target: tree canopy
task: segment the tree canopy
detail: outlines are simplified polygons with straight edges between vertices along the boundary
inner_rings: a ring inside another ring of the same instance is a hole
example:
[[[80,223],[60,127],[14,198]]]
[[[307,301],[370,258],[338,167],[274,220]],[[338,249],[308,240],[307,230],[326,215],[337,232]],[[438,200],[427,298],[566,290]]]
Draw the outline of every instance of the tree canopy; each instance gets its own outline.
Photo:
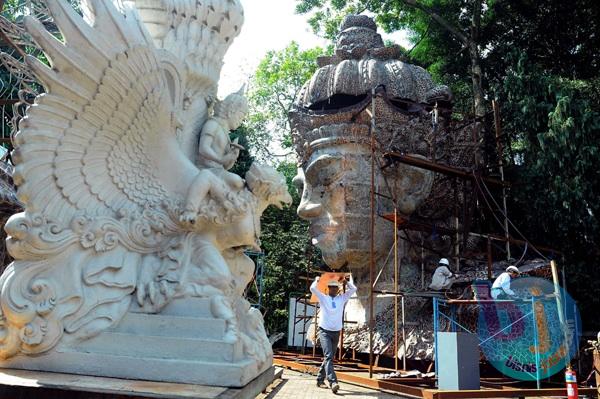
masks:
[[[288,114],[305,82],[308,81],[317,68],[317,57],[331,52],[318,47],[310,49],[302,49],[295,41],[282,50],[276,51],[269,51],[261,61],[250,81],[249,99],[250,111],[245,125],[233,134],[240,139],[240,143],[250,149],[251,157],[247,151],[241,155],[234,169],[238,174],[243,175],[252,162],[256,160],[273,164],[286,178],[293,201],[292,205],[282,210],[270,207],[264,213],[261,222],[262,228],[261,245],[265,254],[263,283],[264,289],[262,310],[265,315],[265,325],[270,334],[287,331],[288,311],[288,301],[290,296],[303,294],[307,289],[306,282],[301,277],[307,275],[308,270],[318,268],[322,263],[318,251],[312,246],[308,232],[308,223],[300,219],[295,213],[301,198],[291,182],[297,172],[295,156],[291,150],[291,129]]]
[[[600,173],[596,166],[600,160],[600,33],[600,3],[593,0],[580,0],[565,2],[561,0],[516,1],[480,0],[297,0],[297,12],[309,14],[309,22],[315,31],[327,37],[333,37],[342,16],[348,12],[371,13],[386,32],[407,29],[412,44],[405,54],[408,61],[426,67],[436,80],[450,86],[456,97],[455,110],[480,116],[488,116],[492,100],[496,99],[501,106],[503,152],[502,157],[513,185],[509,195],[509,216],[532,241],[552,246],[562,251],[569,281],[568,288],[578,301],[586,317],[587,328],[599,328],[600,324],[595,317],[600,298],[596,281],[600,276],[595,262],[600,250],[600,228],[598,203],[594,200],[600,195]],[[487,135],[493,135],[493,123],[489,117],[485,119]],[[495,144],[495,137],[487,139]]]
[[[450,85],[457,95],[461,111],[467,111],[474,98],[473,87],[473,62],[480,61],[482,94],[491,99],[489,91],[491,83],[502,81],[506,69],[510,66],[506,55],[516,50],[526,52],[532,62],[551,72],[578,79],[587,79],[598,75],[600,64],[600,42],[598,38],[600,15],[600,3],[594,0],[578,0],[574,2],[566,2],[558,0],[518,0],[512,1],[482,0],[297,0],[297,12],[309,14],[309,23],[317,33],[333,39],[343,15],[350,13],[372,13],[381,27],[388,32],[404,29],[408,31],[413,47],[406,52],[410,62],[426,67],[436,80]]]
[[[301,51],[297,42],[291,42],[287,47],[279,51],[269,51],[261,61],[255,73],[251,79],[249,95],[250,111],[247,124],[254,134],[248,136],[258,157],[264,159],[283,158],[287,155],[291,155],[291,129],[288,115],[303,85],[311,76],[317,68],[317,57],[326,53],[327,51],[318,47]]]

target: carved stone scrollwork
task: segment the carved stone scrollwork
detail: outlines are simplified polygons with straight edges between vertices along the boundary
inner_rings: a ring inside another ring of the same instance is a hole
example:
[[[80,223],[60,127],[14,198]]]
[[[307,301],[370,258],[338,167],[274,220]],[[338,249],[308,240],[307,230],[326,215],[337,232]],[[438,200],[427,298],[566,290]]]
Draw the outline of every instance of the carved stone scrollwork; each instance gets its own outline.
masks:
[[[48,0],[47,6],[66,41],[59,44],[39,22],[27,16],[26,28],[52,62],[52,69],[32,57],[27,61],[46,90],[28,110],[15,139],[17,145],[15,181],[26,212],[12,216],[6,225],[8,250],[15,260],[0,278],[0,366],[121,377],[241,387],[270,366],[272,353],[259,312],[241,296],[251,277],[253,265],[243,250],[259,246],[260,216],[267,206],[292,203],[284,178],[268,166],[253,164],[246,181],[228,171],[243,148],[229,139],[229,130],[238,126],[246,112],[241,92],[225,98],[213,116],[207,112],[213,102],[223,55],[239,31],[243,17],[239,0],[210,0],[201,3],[184,0],[129,1],[119,12],[110,0],[83,1],[84,20],[63,0]],[[225,160],[221,165],[205,161],[210,156]],[[140,14],[131,8],[131,3],[140,3]]]

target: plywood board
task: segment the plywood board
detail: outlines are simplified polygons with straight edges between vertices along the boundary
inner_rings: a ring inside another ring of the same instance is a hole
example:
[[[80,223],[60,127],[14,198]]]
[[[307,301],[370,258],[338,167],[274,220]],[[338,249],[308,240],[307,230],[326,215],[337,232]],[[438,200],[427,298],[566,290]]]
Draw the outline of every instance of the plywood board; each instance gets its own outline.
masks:
[[[350,273],[330,272],[324,272],[321,276],[319,281],[317,287],[321,292],[327,295],[328,293],[327,284],[332,280],[337,280],[341,285],[346,276],[350,276]],[[318,298],[313,293],[309,301],[311,303],[318,303]]]

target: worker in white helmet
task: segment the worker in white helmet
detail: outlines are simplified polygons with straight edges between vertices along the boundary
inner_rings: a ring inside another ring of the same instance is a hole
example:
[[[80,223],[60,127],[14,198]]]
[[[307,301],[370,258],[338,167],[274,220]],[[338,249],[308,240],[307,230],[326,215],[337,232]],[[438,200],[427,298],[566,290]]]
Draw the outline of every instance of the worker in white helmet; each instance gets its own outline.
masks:
[[[511,288],[511,280],[516,278],[520,275],[519,269],[515,266],[509,266],[506,271],[499,275],[493,283],[491,291],[491,295],[493,299],[512,299],[517,296]]]
[[[435,290],[437,291],[450,289],[453,283],[455,282],[457,275],[450,270],[449,267],[450,264],[448,259],[444,258],[439,260],[438,265],[432,277],[432,281],[429,287],[431,290]]]

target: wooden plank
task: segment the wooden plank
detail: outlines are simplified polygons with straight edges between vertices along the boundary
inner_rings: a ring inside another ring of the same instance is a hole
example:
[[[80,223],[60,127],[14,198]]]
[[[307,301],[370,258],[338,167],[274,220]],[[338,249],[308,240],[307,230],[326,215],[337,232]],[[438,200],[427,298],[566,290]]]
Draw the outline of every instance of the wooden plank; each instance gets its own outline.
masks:
[[[4,386],[53,389],[73,391],[80,391],[109,394],[124,395],[136,395],[144,397],[164,398],[167,394],[174,398],[198,398],[201,392],[206,398],[216,398],[225,392],[228,388],[188,384],[181,384],[121,379],[47,372],[9,369],[0,369],[0,385]]]
[[[537,398],[542,398],[550,396],[566,396],[566,387],[536,389],[518,388],[511,386],[502,386],[502,389],[486,388],[479,390],[467,390],[457,391],[431,389],[431,385],[436,379],[408,378],[404,379],[400,378],[384,379],[369,378],[357,370],[355,371],[343,371],[337,372],[338,378],[341,381],[379,390],[389,391],[416,398],[431,399],[498,398],[518,398],[522,397]],[[318,370],[318,365],[310,365],[287,359],[275,358],[274,364],[302,372],[316,374]],[[497,377],[493,378],[482,378],[482,384],[510,382],[515,381],[504,377]],[[591,395],[597,397],[597,389],[580,387],[578,392],[582,395]],[[369,367],[357,363],[358,368]],[[379,371],[389,372],[390,369],[383,369]]]
[[[17,99],[0,99],[0,106],[8,105],[12,105],[17,103],[21,100]]]
[[[321,274],[317,287],[317,289],[327,296],[328,292],[327,286],[331,280],[336,280],[341,284],[346,276],[350,275],[349,273],[331,272],[325,272]],[[317,304],[318,300],[316,295],[312,294],[309,302]]]
[[[145,399],[151,398],[170,399],[244,399],[256,396],[272,383],[275,378],[281,378],[282,369],[271,367],[242,388],[230,388],[191,384],[184,384],[110,378],[57,373],[7,369],[0,369],[0,398],[21,399]]]

